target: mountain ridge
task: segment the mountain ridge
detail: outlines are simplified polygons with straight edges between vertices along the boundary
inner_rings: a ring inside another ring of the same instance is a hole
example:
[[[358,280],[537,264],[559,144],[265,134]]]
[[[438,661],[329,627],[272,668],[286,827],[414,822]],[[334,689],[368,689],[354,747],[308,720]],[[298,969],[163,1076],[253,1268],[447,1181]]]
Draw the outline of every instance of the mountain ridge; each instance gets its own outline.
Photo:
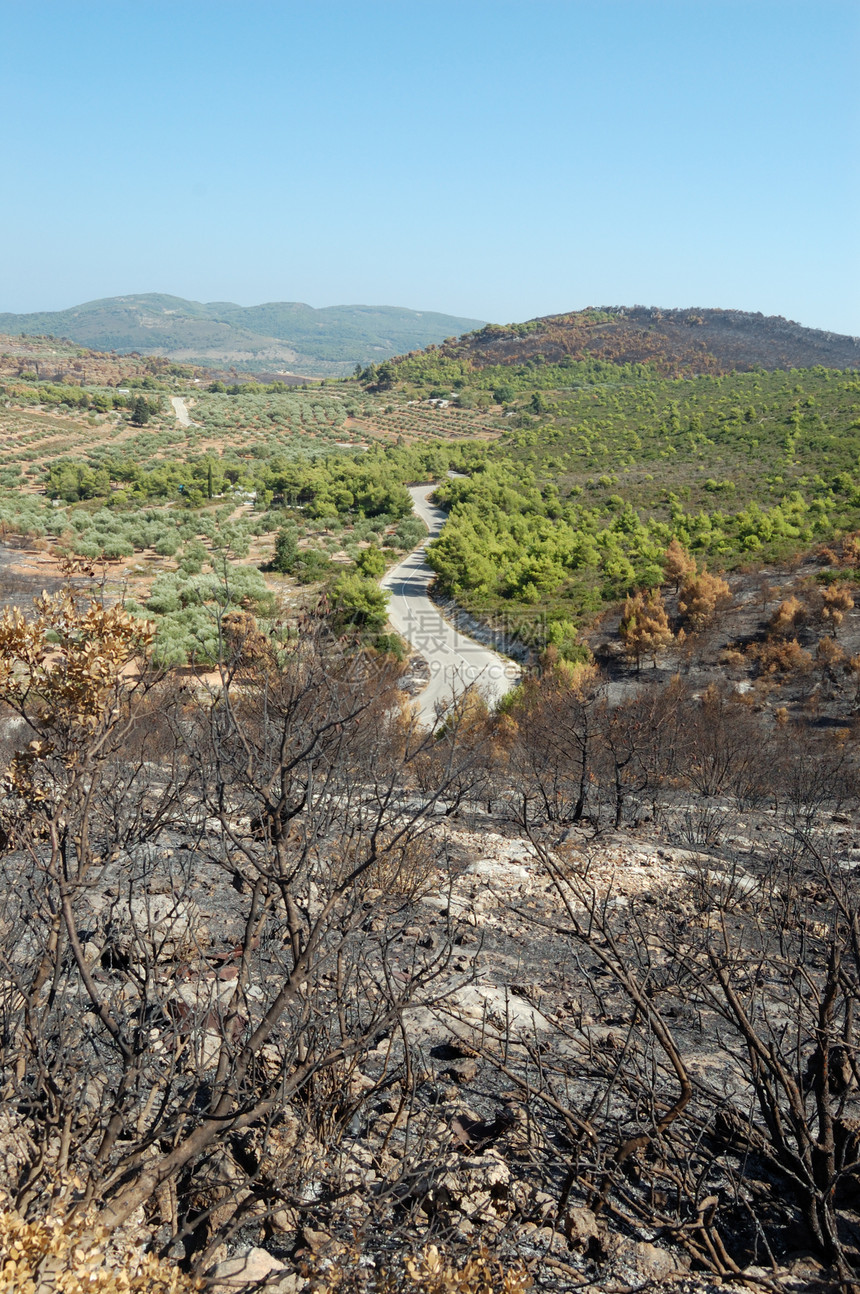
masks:
[[[231,302],[197,302],[161,292],[95,299],[59,312],[0,313],[0,333],[11,335],[56,335],[90,348],[121,353],[162,354],[176,360],[256,372],[261,368],[318,376],[343,376],[359,364],[368,364],[484,326],[481,320],[390,306],[349,305],[314,308],[301,302],[267,302],[246,308]]]

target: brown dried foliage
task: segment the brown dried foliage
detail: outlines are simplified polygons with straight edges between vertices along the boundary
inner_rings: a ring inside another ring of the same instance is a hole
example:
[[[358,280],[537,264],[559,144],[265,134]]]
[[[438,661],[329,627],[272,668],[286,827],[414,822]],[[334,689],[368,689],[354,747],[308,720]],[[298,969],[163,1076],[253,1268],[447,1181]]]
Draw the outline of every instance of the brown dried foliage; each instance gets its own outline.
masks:
[[[657,654],[672,641],[673,635],[659,589],[641,592],[625,600],[620,623],[619,633],[629,654],[635,661],[638,671],[643,656],[648,656],[656,663]]]
[[[712,623],[719,611],[731,601],[732,594],[728,582],[704,570],[700,573],[687,576],[681,586],[678,598],[678,606],[681,617],[694,632],[699,632]]]

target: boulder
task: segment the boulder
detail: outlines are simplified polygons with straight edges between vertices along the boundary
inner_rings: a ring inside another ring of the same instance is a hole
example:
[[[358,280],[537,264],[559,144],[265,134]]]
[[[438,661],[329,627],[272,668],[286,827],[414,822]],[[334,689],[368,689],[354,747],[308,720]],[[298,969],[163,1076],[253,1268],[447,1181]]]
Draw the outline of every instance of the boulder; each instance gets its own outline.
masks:
[[[232,1294],[266,1280],[267,1287],[276,1285],[276,1273],[287,1271],[285,1265],[260,1248],[254,1247],[236,1254],[218,1263],[209,1275],[210,1285],[210,1294]]]
[[[562,1221],[564,1231],[570,1244],[574,1248],[586,1251],[592,1249],[599,1244],[600,1240],[597,1218],[591,1209],[579,1206],[570,1206],[564,1214]]]
[[[456,1211],[474,1222],[491,1223],[497,1221],[507,1213],[507,1203],[510,1181],[510,1172],[504,1160],[494,1150],[487,1150],[484,1154],[473,1156],[454,1154],[445,1159],[441,1172],[434,1173],[426,1188],[422,1202],[426,1211],[433,1213],[438,1209]]]
[[[681,1272],[688,1271],[690,1264],[688,1258],[657,1246],[648,1242],[637,1242],[619,1236],[615,1243],[613,1257],[617,1266],[621,1266],[632,1275],[637,1282],[646,1281],[653,1282],[669,1279]]]
[[[136,962],[173,960],[182,955],[193,955],[208,941],[199,910],[193,901],[167,893],[137,893],[125,904],[119,904],[113,909],[109,934],[109,945],[113,953]]]
[[[506,859],[487,857],[473,861],[466,869],[468,875],[477,876],[507,884],[513,883],[526,884],[531,878],[529,871],[521,865]]]

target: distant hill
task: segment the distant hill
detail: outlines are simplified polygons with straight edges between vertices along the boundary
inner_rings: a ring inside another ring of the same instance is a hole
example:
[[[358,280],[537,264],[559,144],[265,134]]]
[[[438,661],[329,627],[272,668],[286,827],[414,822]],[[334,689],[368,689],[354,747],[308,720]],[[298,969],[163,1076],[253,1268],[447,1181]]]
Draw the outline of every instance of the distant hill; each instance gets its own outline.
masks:
[[[366,365],[406,351],[418,349],[482,326],[483,321],[385,306],[339,306],[317,309],[301,303],[275,302],[245,308],[229,302],[201,303],[162,294],[141,294],[96,300],[64,311],[22,314],[0,313],[0,334],[54,335],[100,351],[166,355],[177,361],[245,371],[287,372],[323,376],[338,376],[350,373],[356,364]]]
[[[807,328],[780,317],[723,309],[661,309],[637,306],[588,309],[580,312],[545,317],[507,326],[489,325],[474,333],[436,348],[426,359],[437,368],[440,360],[452,360],[473,371],[499,366],[596,360],[619,365],[647,363],[661,375],[677,377],[698,374],[718,374],[762,368],[770,370],[820,366],[842,369],[860,367],[860,338]],[[405,357],[385,369],[402,364],[405,374],[419,357]]]

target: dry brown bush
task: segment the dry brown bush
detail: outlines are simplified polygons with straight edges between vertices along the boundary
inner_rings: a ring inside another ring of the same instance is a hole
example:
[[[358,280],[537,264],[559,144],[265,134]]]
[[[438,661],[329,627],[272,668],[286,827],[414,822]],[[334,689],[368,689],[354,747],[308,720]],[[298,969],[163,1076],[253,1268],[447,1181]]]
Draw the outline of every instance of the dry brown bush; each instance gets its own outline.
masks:
[[[835,679],[838,673],[845,668],[847,659],[846,654],[834,638],[824,636],[817,642],[815,657],[816,666],[823,677],[831,681]]]
[[[855,566],[860,566],[860,532],[856,532],[845,537],[842,544],[842,553],[843,561],[846,565]]]
[[[735,647],[728,646],[720,653],[720,664],[730,671],[744,671],[748,664],[746,655],[743,651]]]
[[[732,595],[727,581],[704,570],[700,573],[687,576],[682,583],[678,599],[679,613],[695,633],[707,627],[715,618],[718,612],[730,602]]]
[[[674,586],[677,592],[684,580],[691,576],[695,575],[697,569],[695,559],[686,552],[677,539],[673,538],[666,551],[664,558],[664,566],[666,582]]]
[[[672,641],[673,635],[659,589],[646,592],[640,592],[626,599],[619,627],[619,632],[628,654],[634,659],[638,672],[643,656],[649,656],[655,664],[658,653]]]
[[[828,621],[837,627],[841,624],[846,613],[854,607],[855,603],[850,590],[843,585],[833,585],[824,589],[821,596],[820,617],[823,621]]]
[[[767,641],[753,646],[750,653],[757,663],[761,673],[767,675],[796,673],[803,675],[811,670],[813,662],[812,656],[802,648],[795,637],[786,641]]]
[[[804,624],[807,618],[807,608],[795,595],[791,595],[780,603],[770,619],[768,628],[771,635],[786,638],[796,632],[797,628]]]
[[[356,1260],[358,1255],[349,1255],[346,1260],[336,1260],[312,1281],[313,1294],[523,1294],[534,1285],[523,1263],[498,1260],[483,1246],[466,1258],[456,1259],[446,1256],[434,1245],[429,1245],[417,1256],[408,1256],[402,1262],[381,1271],[362,1269]]]
[[[106,1228],[99,1225],[94,1210],[73,1216],[66,1207],[55,1208],[40,1220],[27,1220],[11,1207],[7,1196],[0,1199],[0,1294],[48,1294],[51,1290],[59,1294],[194,1294],[202,1289],[202,1283],[186,1275],[175,1265],[143,1251],[138,1245],[121,1241]]]
[[[380,835],[378,857],[359,876],[357,883],[362,892],[377,890],[385,894],[413,900],[425,891],[434,878],[437,862],[437,852],[430,837],[417,835],[400,841],[391,838],[393,833],[385,832]],[[332,854],[330,861],[334,875],[347,876],[355,870],[356,856],[348,849],[337,855]]]

